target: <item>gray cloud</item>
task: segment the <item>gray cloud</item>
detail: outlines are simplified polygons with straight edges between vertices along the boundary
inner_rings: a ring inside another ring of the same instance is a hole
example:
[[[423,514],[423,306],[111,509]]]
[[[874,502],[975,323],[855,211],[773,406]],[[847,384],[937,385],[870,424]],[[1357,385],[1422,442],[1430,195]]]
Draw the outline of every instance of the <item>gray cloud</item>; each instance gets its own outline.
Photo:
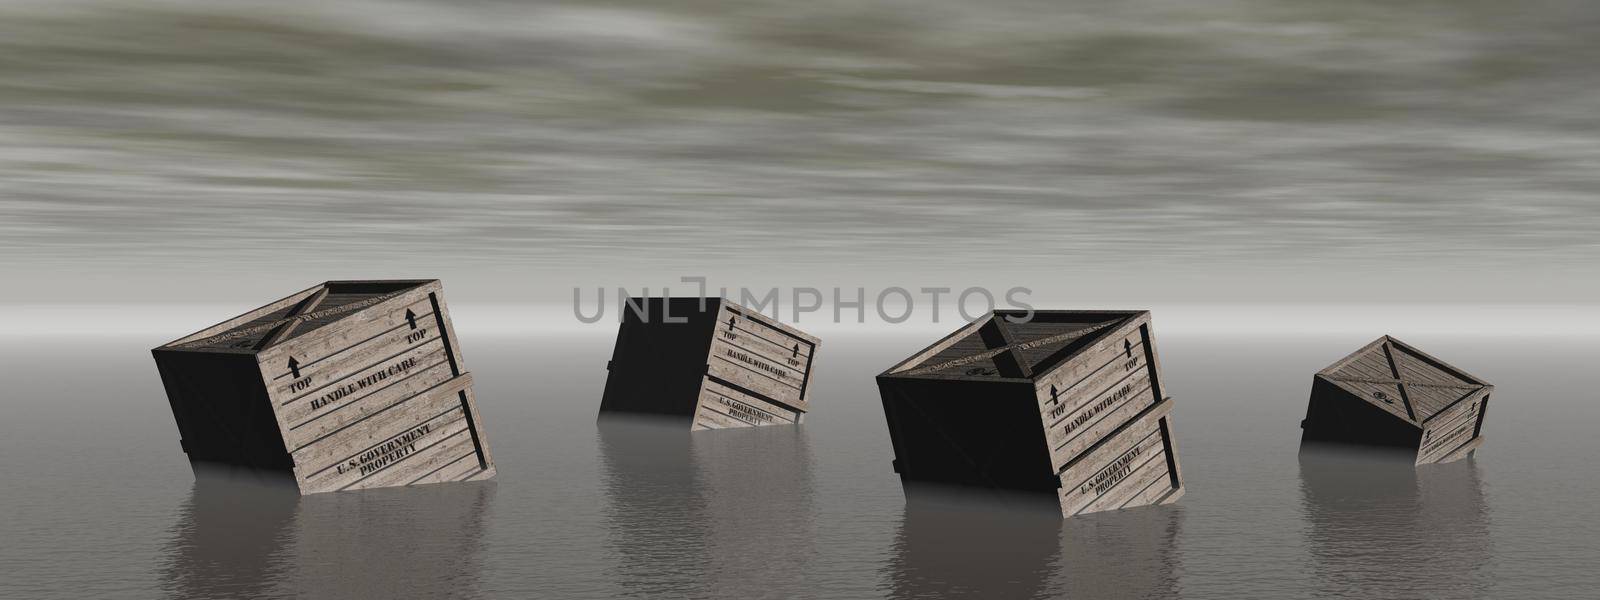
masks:
[[[343,2],[12,2],[0,8],[0,242],[12,276],[49,283],[94,270],[192,286],[239,269],[285,278],[326,269],[348,274],[408,253],[414,266],[489,280],[507,265],[564,272],[569,279],[621,284],[630,274],[711,270],[735,277],[784,270],[934,276],[1007,270],[1028,281],[1133,269],[1157,278],[1203,272],[1238,283],[1271,271],[1360,282],[1377,274],[1410,287],[1401,297],[1438,298],[1463,270],[1510,281],[1560,281],[1526,291],[1573,300],[1591,294],[1600,225],[1600,138],[1596,137],[1598,11],[1583,2],[1486,3],[1138,2],[1059,7],[1032,3],[913,2],[542,4],[499,2]]]

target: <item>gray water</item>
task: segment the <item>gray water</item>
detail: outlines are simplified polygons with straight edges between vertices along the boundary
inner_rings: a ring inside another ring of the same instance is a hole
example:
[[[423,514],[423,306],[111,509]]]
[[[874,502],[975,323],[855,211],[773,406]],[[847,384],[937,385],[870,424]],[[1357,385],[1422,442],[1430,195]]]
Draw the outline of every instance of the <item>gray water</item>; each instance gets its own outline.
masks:
[[[804,426],[694,433],[646,421],[596,419],[611,339],[599,335],[567,338],[466,337],[465,349],[500,475],[492,482],[297,497],[293,491],[256,482],[191,473],[147,349],[164,340],[136,338],[7,339],[1,343],[0,430],[0,598],[376,598],[395,597],[678,598],[1526,598],[1591,597],[1600,581],[1600,525],[1590,516],[1597,491],[1595,404],[1589,368],[1600,347],[1594,340],[1451,338],[1410,340],[1497,384],[1496,402],[1485,427],[1487,443],[1472,460],[1420,469],[1361,454],[1299,454],[1298,430],[1312,374],[1366,339],[1206,338],[1171,336],[1162,340],[1163,366],[1176,404],[1175,430],[1190,492],[1177,504],[1062,519],[1046,510],[954,495],[905,496],[890,465],[892,454],[872,375],[929,341],[916,336],[831,336],[819,357],[813,412]]]

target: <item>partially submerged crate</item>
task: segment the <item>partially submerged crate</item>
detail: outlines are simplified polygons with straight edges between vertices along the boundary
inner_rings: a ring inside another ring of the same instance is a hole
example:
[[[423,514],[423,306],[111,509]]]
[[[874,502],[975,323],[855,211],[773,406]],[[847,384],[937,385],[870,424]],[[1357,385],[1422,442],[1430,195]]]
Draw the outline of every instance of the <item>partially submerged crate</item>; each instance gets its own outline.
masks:
[[[1171,428],[1172,400],[1164,395],[1148,311],[1032,311],[998,311],[959,330],[876,377],[895,452],[895,468],[904,482],[931,482],[1055,494],[1064,516],[1175,501],[1185,492]]]
[[[1386,335],[1315,374],[1306,417],[1302,424],[1304,441],[1404,448],[1416,452],[1415,464],[1444,463],[1467,457],[1482,444],[1482,425],[1493,386],[1411,346]]]
[[[490,478],[495,473],[473,394],[471,376],[464,367],[438,280],[328,281],[152,350],[182,437],[181,444],[193,464],[214,463],[292,474],[302,494],[332,491]]]
[[[611,360],[601,410],[680,416],[691,420],[693,430],[791,424],[799,424],[809,409],[811,375],[818,339],[723,298],[657,298],[629,299]]]

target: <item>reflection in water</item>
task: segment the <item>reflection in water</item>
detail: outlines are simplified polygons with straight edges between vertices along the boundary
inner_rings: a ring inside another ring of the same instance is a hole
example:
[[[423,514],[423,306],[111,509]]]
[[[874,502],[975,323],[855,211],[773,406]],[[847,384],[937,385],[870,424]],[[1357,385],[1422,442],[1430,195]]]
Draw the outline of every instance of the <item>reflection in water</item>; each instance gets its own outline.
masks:
[[[1492,596],[1492,578],[1486,573],[1491,555],[1488,517],[1475,458],[1445,464],[1414,467],[1412,454],[1364,451],[1343,447],[1303,445],[1300,458],[1304,516],[1308,525],[1309,546],[1320,596],[1372,598],[1468,598]]]
[[[625,415],[604,415],[598,423],[609,545],[616,562],[605,578],[622,588],[618,594],[631,597],[708,597],[745,598],[770,596],[773,590],[806,589],[806,566],[815,552],[813,478],[810,452],[803,426],[779,426],[690,433],[687,422]]]
[[[1182,512],[1174,507],[1150,507],[1063,519],[1053,496],[1033,501],[1028,496],[998,497],[991,493],[968,493],[955,489],[918,485],[907,488],[907,504],[885,575],[891,598],[1053,598],[1057,597],[1112,598],[1173,597],[1176,593],[1177,553],[1174,545],[1181,526]]]
[[[248,471],[214,470],[197,465],[191,493],[175,524],[162,575],[162,587],[169,596],[182,599],[251,598],[267,597],[280,576],[275,563],[288,535],[300,497],[292,481],[284,479],[257,479]]]
[[[891,599],[941,598],[1045,598],[1047,581],[1059,552],[1061,524],[1060,508],[1053,502],[1029,502],[1027,497],[1003,497],[923,484],[907,484],[905,511],[885,570]]]
[[[1065,520],[1063,530],[1062,567],[1064,578],[1061,586],[1070,598],[1175,598],[1180,596],[1179,579],[1184,564],[1176,543],[1182,532],[1185,513],[1181,504],[1141,507],[1074,517]]]
[[[179,517],[162,582],[167,593],[176,598],[354,597],[442,597],[474,593],[480,580],[483,524],[494,496],[495,484],[483,482],[300,496],[291,482],[267,481],[230,474],[197,470],[193,490]]]

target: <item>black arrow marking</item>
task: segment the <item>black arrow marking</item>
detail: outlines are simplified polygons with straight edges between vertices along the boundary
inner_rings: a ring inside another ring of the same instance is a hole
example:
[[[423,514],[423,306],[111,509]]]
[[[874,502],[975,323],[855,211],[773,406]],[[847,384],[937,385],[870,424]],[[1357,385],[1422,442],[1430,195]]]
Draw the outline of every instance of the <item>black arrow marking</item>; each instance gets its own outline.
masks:
[[[1051,400],[1052,403],[1058,403],[1058,391],[1056,386],[1053,384],[1050,390]]]
[[[288,368],[291,370],[292,378],[299,378],[300,376],[299,366],[300,364],[295,358],[291,356],[288,362]]]
[[[1131,352],[1132,345],[1130,341],[1125,339],[1124,343],[1125,345],[1125,352],[1127,357],[1132,358],[1132,350]]]
[[[800,344],[796,343],[793,348],[792,358],[797,358],[798,355],[799,345]]]
[[[416,316],[412,310],[408,308],[405,314],[405,316],[411,330],[415,330],[417,327],[416,320]]]
[[[731,316],[728,322],[728,331],[733,331],[736,321],[736,317]]]

